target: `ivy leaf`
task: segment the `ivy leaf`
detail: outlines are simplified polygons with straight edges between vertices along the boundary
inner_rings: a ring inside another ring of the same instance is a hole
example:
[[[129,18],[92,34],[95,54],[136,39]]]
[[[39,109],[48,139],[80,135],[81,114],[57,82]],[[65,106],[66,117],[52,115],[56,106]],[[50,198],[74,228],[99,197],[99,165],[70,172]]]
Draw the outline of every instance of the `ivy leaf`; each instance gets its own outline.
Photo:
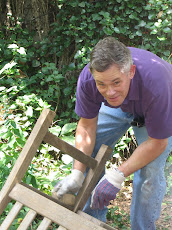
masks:
[[[103,16],[105,17],[103,18],[109,18],[110,16],[109,12],[101,11],[99,14]]]
[[[106,33],[104,34],[111,35],[113,34],[113,30],[109,29],[111,28],[105,27],[104,26],[103,31]]]
[[[71,136],[65,136],[61,137],[61,139],[72,145],[74,145],[75,141],[75,137]]]
[[[37,60],[33,60],[32,63],[32,67],[36,67],[40,66],[40,62]]]
[[[85,7],[86,2],[85,4],[85,2],[82,2],[78,4],[80,7]]]
[[[16,138],[17,144],[22,148],[23,148],[25,144],[25,140],[24,142],[21,138]]]
[[[119,28],[115,27],[114,30],[115,32],[119,34],[120,32]]]
[[[170,33],[169,32],[171,33],[171,29],[168,27],[167,27],[162,30],[166,33]]]
[[[62,135],[69,134],[70,133],[76,129],[77,125],[77,123],[67,123],[69,124],[65,124],[62,128],[61,136]]]
[[[165,51],[163,54],[168,57],[170,56],[170,51],[168,50],[169,51]]]
[[[25,113],[27,117],[32,117],[33,115],[33,108],[30,106],[28,106],[27,111]]]
[[[13,131],[16,136],[20,138],[21,136],[19,130],[20,129],[14,129]]]
[[[98,20],[96,21],[101,20],[101,18],[98,14],[94,14],[92,15],[93,21],[95,21]]]
[[[26,184],[30,184],[32,178],[31,175],[27,175],[25,181],[26,179]]]
[[[137,31],[136,34],[136,35],[141,36],[142,36],[142,32],[141,31]]]
[[[142,20],[139,24],[140,27],[144,27],[146,24],[146,22]]]
[[[16,129],[16,125],[15,121],[11,120],[10,122],[12,127],[15,129]]]
[[[14,145],[14,144],[16,141],[16,140],[15,136],[12,136],[9,140],[8,144],[12,149]]]
[[[61,131],[61,127],[60,126],[57,126],[49,128],[49,131],[53,134],[57,136],[59,136],[59,135]]]

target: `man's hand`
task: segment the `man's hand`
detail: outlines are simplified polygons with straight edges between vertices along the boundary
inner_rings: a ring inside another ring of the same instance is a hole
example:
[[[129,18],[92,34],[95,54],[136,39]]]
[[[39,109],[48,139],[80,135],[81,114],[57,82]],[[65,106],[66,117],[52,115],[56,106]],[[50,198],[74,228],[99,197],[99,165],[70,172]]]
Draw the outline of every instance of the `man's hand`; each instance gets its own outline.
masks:
[[[61,181],[58,182],[53,189],[52,193],[56,193],[58,199],[60,199],[62,198],[64,194],[68,193],[71,194],[76,194],[74,193],[78,192],[82,185],[84,180],[84,174],[80,171],[76,169],[73,169],[71,174],[69,175]]]
[[[114,169],[108,171],[105,176],[104,175],[95,188],[92,193],[91,202],[91,208],[94,209],[102,209],[105,207],[103,206],[108,206],[110,201],[115,199],[117,194],[121,188],[121,185],[125,179],[125,177],[120,174],[118,170]]]

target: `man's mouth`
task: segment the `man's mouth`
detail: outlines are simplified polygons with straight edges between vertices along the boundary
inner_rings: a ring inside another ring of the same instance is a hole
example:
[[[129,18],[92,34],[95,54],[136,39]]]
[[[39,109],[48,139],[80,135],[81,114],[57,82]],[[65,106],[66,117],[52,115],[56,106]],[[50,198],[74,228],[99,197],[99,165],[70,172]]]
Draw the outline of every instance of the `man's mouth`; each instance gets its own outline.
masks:
[[[117,101],[119,98],[119,94],[118,96],[110,97],[108,97],[108,100],[111,101]]]

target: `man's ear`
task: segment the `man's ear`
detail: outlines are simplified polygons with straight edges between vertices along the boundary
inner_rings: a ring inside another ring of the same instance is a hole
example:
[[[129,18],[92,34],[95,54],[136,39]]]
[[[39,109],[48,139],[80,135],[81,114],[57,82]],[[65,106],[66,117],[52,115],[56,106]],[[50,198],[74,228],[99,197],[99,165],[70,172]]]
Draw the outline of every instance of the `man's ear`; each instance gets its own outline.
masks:
[[[131,67],[129,73],[129,78],[132,79],[134,77],[136,68],[136,65],[131,65]]]
[[[93,76],[93,70],[91,71],[90,67],[89,69],[89,71]]]

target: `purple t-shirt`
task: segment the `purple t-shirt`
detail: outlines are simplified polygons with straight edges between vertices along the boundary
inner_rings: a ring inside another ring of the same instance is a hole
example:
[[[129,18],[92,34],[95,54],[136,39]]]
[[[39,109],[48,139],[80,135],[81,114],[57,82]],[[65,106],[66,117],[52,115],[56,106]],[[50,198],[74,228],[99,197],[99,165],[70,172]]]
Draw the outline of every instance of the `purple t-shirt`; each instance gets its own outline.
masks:
[[[172,136],[172,65],[171,65],[154,54],[148,51],[136,48],[128,48],[130,49],[133,61],[136,66],[136,71],[134,76],[131,82],[129,92],[123,103],[119,107],[125,112],[133,113],[134,119],[139,117],[144,118],[149,137],[160,139],[166,138]],[[106,100],[99,92],[96,86],[95,80],[89,70],[89,63],[82,71],[79,77],[77,86],[76,103],[75,110],[78,116],[85,118],[93,118],[97,116],[102,102],[104,102],[106,106],[113,107],[108,104]]]

